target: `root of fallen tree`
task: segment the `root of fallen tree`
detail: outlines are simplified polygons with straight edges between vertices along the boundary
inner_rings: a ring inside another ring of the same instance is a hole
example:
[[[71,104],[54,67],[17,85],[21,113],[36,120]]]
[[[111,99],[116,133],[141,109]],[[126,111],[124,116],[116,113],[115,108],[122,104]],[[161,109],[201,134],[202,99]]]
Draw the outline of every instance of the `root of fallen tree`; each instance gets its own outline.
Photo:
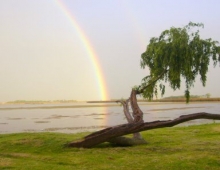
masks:
[[[220,120],[220,114],[214,114],[202,112],[198,113],[196,113],[187,115],[183,115],[173,120],[158,121],[148,122],[142,122],[142,121],[124,124],[107,128],[93,133],[89,135],[84,137],[85,138],[79,141],[75,141],[68,144],[69,147],[76,147],[81,148],[81,147],[85,148],[89,148],[102,143],[105,142],[109,142],[124,145],[132,145],[141,143],[145,143],[145,141],[141,140],[136,140],[136,141],[132,139],[130,140],[126,140],[126,138],[121,136],[125,135],[153,129],[168,127],[171,127],[184,122],[197,119],[205,119]]]

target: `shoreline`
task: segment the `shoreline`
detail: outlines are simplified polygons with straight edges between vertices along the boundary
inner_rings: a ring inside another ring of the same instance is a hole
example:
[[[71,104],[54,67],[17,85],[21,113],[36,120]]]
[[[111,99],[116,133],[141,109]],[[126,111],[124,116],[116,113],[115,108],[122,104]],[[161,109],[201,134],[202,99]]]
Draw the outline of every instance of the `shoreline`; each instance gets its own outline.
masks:
[[[59,109],[78,108],[86,108],[105,107],[122,107],[120,103],[112,102],[104,103],[106,102],[94,102],[90,103],[86,102],[84,102],[80,104],[73,103],[46,103],[38,104],[40,103],[34,104],[27,104],[23,103],[17,104],[5,104],[1,105],[0,103],[0,106],[4,106],[2,107],[0,107],[0,110],[12,110],[23,109],[27,110],[40,109]],[[156,101],[144,102],[140,102],[139,100],[138,104],[141,106],[152,105],[160,105],[175,104],[173,105],[180,104],[184,104],[189,106],[191,104],[211,103],[220,103],[220,101],[192,101],[188,103],[187,103],[184,101],[178,101],[174,102],[170,101],[160,101],[154,102]],[[184,108],[189,108],[185,106],[184,106]],[[66,104],[67,105],[62,105],[62,104]],[[51,104],[51,106],[49,105]],[[14,107],[11,107],[12,106]]]
[[[65,101],[14,101],[4,102],[0,102],[0,105],[35,105],[40,104],[38,105],[51,104],[70,104],[85,103],[85,107],[87,107],[87,104],[112,104],[117,105],[120,103],[116,102],[120,100],[115,100],[97,101],[70,101],[66,100],[68,101],[63,100]],[[150,100],[138,99],[139,104],[140,103],[148,103],[146,104],[155,103],[169,103],[167,102],[176,103],[186,103],[186,99],[184,98],[178,98],[176,99],[173,98],[169,99],[159,99],[148,101]],[[220,98],[191,98],[189,101],[189,103],[194,102],[192,103],[199,102],[220,102]]]

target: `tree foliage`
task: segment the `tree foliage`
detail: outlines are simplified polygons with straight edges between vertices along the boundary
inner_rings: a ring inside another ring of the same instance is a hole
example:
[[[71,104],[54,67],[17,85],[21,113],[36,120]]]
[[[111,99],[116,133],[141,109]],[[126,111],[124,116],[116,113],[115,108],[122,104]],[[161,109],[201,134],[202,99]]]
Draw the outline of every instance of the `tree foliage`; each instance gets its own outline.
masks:
[[[217,41],[212,40],[211,38],[207,39],[201,39],[200,34],[199,28],[204,28],[204,25],[201,23],[194,23],[190,22],[190,23],[182,28],[178,28],[172,27],[168,30],[163,31],[159,37],[155,37],[151,38],[146,50],[141,56],[141,67],[143,68],[148,67],[150,71],[150,75],[143,78],[142,83],[136,90],[138,94],[142,94],[144,98],[152,99],[153,95],[157,95],[159,87],[162,96],[165,92],[165,87],[164,82],[168,82],[170,86],[173,90],[180,89],[181,85],[181,81],[185,81],[185,96],[188,103],[190,96],[190,89],[194,84],[197,76],[199,76],[203,86],[205,86],[207,78],[206,77],[210,60],[213,60],[214,68],[220,60],[220,48]]]

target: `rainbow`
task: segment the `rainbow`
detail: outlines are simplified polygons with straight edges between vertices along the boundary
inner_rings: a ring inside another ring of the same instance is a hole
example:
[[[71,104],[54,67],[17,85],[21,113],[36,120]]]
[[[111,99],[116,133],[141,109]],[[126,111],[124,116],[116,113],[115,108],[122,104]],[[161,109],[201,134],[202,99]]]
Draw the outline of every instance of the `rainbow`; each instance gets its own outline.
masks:
[[[63,0],[55,0],[56,3],[63,12],[74,28],[78,34],[81,40],[84,45],[89,57],[90,57],[91,60],[94,67],[97,79],[99,89],[100,89],[101,100],[107,100],[108,97],[107,93],[106,86],[103,74],[102,73],[101,67],[99,63],[98,58],[87,37],[86,36],[86,35],[80,27],[73,15],[72,15],[70,11],[67,7],[62,1]]]

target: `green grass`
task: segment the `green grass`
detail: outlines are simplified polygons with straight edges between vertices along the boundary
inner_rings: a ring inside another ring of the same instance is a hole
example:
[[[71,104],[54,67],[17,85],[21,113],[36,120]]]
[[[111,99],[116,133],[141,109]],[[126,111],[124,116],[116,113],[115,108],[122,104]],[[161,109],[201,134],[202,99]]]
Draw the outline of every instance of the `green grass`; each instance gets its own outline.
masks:
[[[215,124],[203,125],[184,127],[167,128],[148,131],[142,133],[142,134],[149,144],[130,147],[114,147],[107,143],[102,144],[94,148],[89,149],[77,148],[68,148],[64,147],[65,143],[78,139],[86,135],[86,133],[76,134],[46,133],[30,133],[8,134],[0,134],[0,169],[2,170],[6,169],[27,170],[79,170],[83,169],[88,170],[106,169],[107,170],[138,170],[147,169],[152,170],[156,169],[160,170],[173,169],[179,170],[184,169],[189,170],[193,169],[198,170],[220,170],[220,124]]]

